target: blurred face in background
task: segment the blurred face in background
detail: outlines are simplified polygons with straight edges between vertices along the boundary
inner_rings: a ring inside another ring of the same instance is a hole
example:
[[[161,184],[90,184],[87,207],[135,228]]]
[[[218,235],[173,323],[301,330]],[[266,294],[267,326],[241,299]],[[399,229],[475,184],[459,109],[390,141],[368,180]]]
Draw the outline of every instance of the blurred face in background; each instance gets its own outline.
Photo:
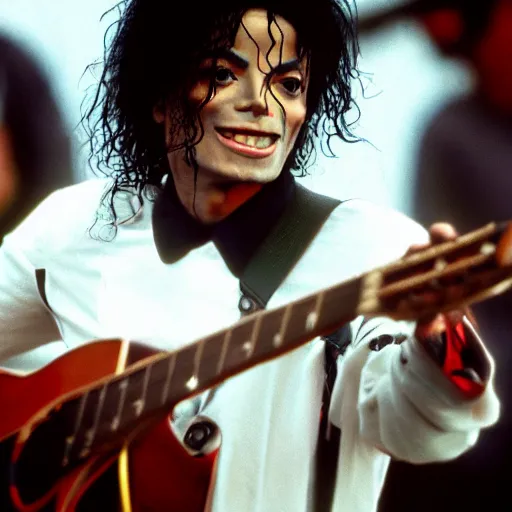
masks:
[[[483,101],[504,114],[512,115],[512,0],[499,0],[492,8],[489,20],[483,33],[476,39],[471,48],[461,51],[453,49],[467,34],[464,17],[460,10],[456,8],[448,8],[435,10],[422,16],[421,21],[427,32],[442,53],[456,58],[460,58],[469,63],[475,73],[478,91]],[[487,7],[482,0],[482,14],[486,11]]]
[[[17,181],[15,172],[15,168],[9,136],[5,128],[0,127],[0,217],[7,212],[9,206],[13,203],[17,187]],[[0,233],[0,241],[1,239],[4,233]]]
[[[478,75],[480,90],[490,104],[504,113],[512,115],[512,0],[503,0],[498,3],[491,16],[488,27],[484,35],[474,49],[472,57]]]

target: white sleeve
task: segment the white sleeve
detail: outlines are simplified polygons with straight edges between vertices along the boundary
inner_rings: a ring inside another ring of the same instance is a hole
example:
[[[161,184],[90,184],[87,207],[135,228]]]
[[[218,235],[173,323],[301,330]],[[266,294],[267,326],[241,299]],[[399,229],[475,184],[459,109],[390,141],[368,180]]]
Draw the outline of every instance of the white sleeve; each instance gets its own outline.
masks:
[[[35,246],[37,237],[35,228],[42,227],[39,222],[35,222],[29,217],[21,226],[5,238],[0,250],[0,361],[47,343],[61,339],[60,333],[52,316],[40,296],[36,279],[36,270],[43,261],[37,261]],[[32,215],[38,216],[37,210]]]
[[[476,351],[486,367],[485,389],[481,395],[473,399],[467,399],[457,387],[449,381],[440,368],[429,356],[412,334],[414,324],[379,318],[375,318],[365,323],[360,319],[353,323],[354,342],[343,358],[338,359],[338,376],[334,388],[330,412],[331,421],[343,431],[344,423],[355,424],[347,415],[357,414],[358,436],[362,441],[375,447],[397,459],[413,463],[424,463],[449,460],[457,457],[474,445],[481,429],[496,422],[499,415],[499,403],[493,388],[493,361],[478,338]],[[372,341],[387,334],[396,338],[403,334],[406,339],[401,343],[390,343],[378,349]]]

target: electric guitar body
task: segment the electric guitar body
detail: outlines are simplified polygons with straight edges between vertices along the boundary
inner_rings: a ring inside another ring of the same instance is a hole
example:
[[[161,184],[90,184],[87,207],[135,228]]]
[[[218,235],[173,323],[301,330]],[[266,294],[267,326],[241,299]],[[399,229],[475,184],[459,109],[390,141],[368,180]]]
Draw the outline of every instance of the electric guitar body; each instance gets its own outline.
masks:
[[[121,340],[108,340],[88,344],[66,354],[40,370],[26,376],[0,371],[0,410],[4,411],[0,425],[0,480],[0,511],[5,512],[30,512],[38,510],[46,512],[89,512],[96,511],[149,512],[163,511],[174,512],[203,512],[206,503],[217,452],[200,457],[193,457],[175,436],[170,424],[170,418],[166,417],[147,429],[119,451],[91,457],[62,477],[56,476],[52,486],[52,475],[47,475],[50,484],[46,490],[41,487],[41,475],[51,468],[45,468],[43,457],[40,472],[34,472],[34,480],[23,478],[23,488],[14,488],[10,468],[18,453],[23,450],[23,442],[19,438],[19,431],[41,408],[62,396],[82,389],[104,378],[119,374],[137,362],[143,361],[157,353],[146,346]],[[52,454],[52,446],[40,447],[48,454],[49,459]],[[35,501],[31,500],[33,493],[38,495]]]

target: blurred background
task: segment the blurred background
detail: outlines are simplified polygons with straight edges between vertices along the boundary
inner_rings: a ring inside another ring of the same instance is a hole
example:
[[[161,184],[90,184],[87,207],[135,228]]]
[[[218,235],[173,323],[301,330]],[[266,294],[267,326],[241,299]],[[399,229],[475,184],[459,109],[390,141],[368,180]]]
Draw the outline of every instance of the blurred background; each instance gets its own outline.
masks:
[[[359,15],[366,29],[362,32],[360,69],[364,72],[361,87],[356,83],[361,114],[355,132],[367,142],[335,145],[338,159],[320,158],[306,184],[315,190],[342,198],[360,197],[391,206],[427,224],[437,219],[447,219],[465,231],[490,221],[512,218],[507,192],[512,188],[511,113],[506,104],[512,95],[512,9],[510,0],[358,0]],[[21,0],[0,0],[0,34],[8,37],[37,65],[41,74],[47,79],[64,140],[59,162],[68,162],[66,170],[54,185],[88,179],[92,175],[86,164],[87,148],[81,149],[85,135],[79,127],[81,102],[88,87],[95,82],[94,71],[84,73],[86,66],[102,58],[104,32],[116,16],[113,12],[100,21],[101,15],[116,4],[111,0],[89,0],[85,2]],[[381,512],[422,511],[512,511],[512,499],[508,490],[511,475],[512,380],[508,371],[512,357],[509,338],[512,331],[511,299],[506,298],[486,303],[475,311],[499,366],[496,386],[503,399],[503,417],[499,425],[484,434],[478,447],[454,463],[418,467],[393,462],[381,505]],[[472,27],[471,37],[478,42],[477,50],[466,41],[466,25]],[[501,5],[498,15],[486,7]],[[493,86],[499,81],[502,87],[498,92]],[[462,20],[459,15],[462,8],[467,10]],[[457,46],[461,39],[466,46]],[[499,68],[500,76],[492,75]]]
[[[311,181],[313,187],[344,197],[360,196],[390,204],[404,211],[410,211],[412,170],[422,131],[431,116],[444,103],[468,88],[468,74],[463,67],[454,63],[440,61],[421,28],[413,21],[397,26],[392,26],[363,40],[361,67],[369,75],[363,82],[366,89],[364,96],[360,90],[360,106],[362,114],[357,133],[373,144],[340,145],[338,149],[339,159],[321,159]],[[0,4],[0,31],[11,36],[38,60],[47,76],[58,100],[66,125],[71,132],[80,121],[80,105],[86,89],[94,80],[90,73],[83,74],[86,66],[102,57],[104,31],[116,16],[108,16],[100,23],[100,16],[117,2],[109,0],[92,0],[72,3],[62,0],[41,3],[36,0],[3,0]],[[87,172],[83,155],[78,152],[81,133],[77,132],[73,140],[76,179],[83,179]],[[391,5],[392,1],[360,0],[358,4],[361,16],[370,11]]]

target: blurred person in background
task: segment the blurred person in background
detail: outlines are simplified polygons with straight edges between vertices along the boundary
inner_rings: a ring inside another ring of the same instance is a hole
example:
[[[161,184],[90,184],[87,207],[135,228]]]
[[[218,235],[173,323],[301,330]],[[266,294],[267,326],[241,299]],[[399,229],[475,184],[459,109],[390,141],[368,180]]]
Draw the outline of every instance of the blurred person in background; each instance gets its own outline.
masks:
[[[463,62],[472,73],[473,87],[469,94],[442,107],[429,122],[420,146],[413,195],[413,218],[427,225],[435,218],[443,218],[455,225],[460,232],[465,232],[491,221],[503,221],[511,218],[512,166],[512,0],[420,0],[407,3],[362,21],[359,28],[363,34],[377,29],[389,23],[413,17],[424,29],[441,56]],[[502,296],[475,306],[474,310],[481,329],[491,341],[490,347],[500,364],[497,374],[496,388],[503,401],[503,413],[499,423],[483,434],[479,446],[452,463],[441,466],[413,467],[403,463],[393,464],[381,508],[385,511],[461,510],[465,512],[489,510],[491,500],[502,505],[492,507],[493,511],[512,510],[508,488],[512,466],[512,381],[510,369],[512,362],[512,349],[506,337],[512,329],[512,300],[510,296]],[[435,474],[435,481],[425,494],[422,481],[431,481]]]
[[[73,170],[70,138],[48,81],[30,53],[5,35],[0,34],[0,244],[4,235],[12,230],[33,208],[53,190],[72,183]]]
[[[29,51],[7,36],[0,34],[0,245],[4,236],[16,227],[18,223],[26,217],[38,203],[56,189],[71,184],[73,180],[72,150],[70,137],[63,120],[55,97],[47,78]],[[2,362],[2,366],[23,370],[35,369],[64,351],[64,344],[58,340],[36,350]]]

